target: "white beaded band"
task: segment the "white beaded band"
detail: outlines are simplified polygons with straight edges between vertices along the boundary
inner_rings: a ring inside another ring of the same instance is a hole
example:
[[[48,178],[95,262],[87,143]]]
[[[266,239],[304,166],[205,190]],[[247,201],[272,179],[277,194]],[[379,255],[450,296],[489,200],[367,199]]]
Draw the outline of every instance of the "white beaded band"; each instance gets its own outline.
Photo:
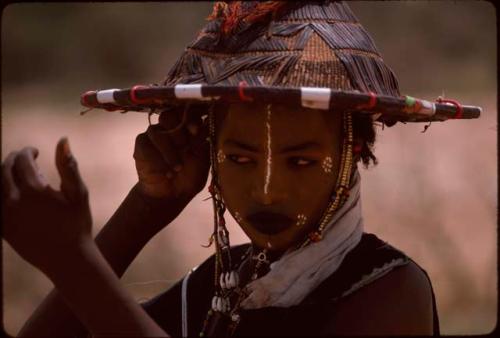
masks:
[[[424,100],[421,100],[422,106],[421,111],[420,109],[419,114],[430,116],[434,115],[436,111],[436,108],[435,103]]]
[[[111,103],[115,103],[114,95],[113,97],[114,92],[119,91],[119,89],[110,89],[106,90],[99,91],[96,93],[96,97],[97,101],[101,104]]]
[[[203,97],[201,89],[202,89],[202,84],[179,84],[174,86],[174,92],[176,97],[182,99],[189,99],[206,100],[210,100],[213,98],[207,97]]]
[[[301,87],[301,103],[303,107],[311,108],[316,109],[325,109],[325,110],[329,109],[329,106],[331,94],[331,89],[327,88],[311,87]]]

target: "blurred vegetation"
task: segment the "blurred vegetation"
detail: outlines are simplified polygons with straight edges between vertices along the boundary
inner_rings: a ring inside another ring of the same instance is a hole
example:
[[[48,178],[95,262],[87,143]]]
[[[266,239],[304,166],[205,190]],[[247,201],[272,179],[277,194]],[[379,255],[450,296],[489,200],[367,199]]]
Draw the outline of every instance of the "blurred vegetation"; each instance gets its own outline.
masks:
[[[59,97],[94,88],[126,87],[136,83],[151,83],[161,80],[187,43],[191,41],[204,24],[204,20],[211,10],[211,2],[171,2],[163,3],[150,2],[146,3],[25,3],[11,4],[4,9],[2,20],[2,79],[3,89],[7,94],[22,87],[42,84],[46,87],[58,88]],[[448,86],[451,79],[457,89],[482,91],[496,82],[495,8],[491,3],[484,1],[440,1],[436,2],[420,1],[390,1],[378,2],[352,1],[351,6],[362,23],[372,35],[387,63],[393,68],[400,79],[403,92],[428,91],[440,92]],[[475,66],[476,59],[487,63],[489,71]],[[441,70],[444,62],[452,72]],[[433,74],[433,78],[426,77],[422,74]],[[469,64],[463,65],[465,59]]]
[[[149,83],[161,80],[189,40],[203,27],[204,19],[210,12],[211,3],[173,3],[73,3],[11,4],[4,9],[2,20],[2,82],[6,91],[16,90],[23,86],[40,84],[44,86],[66,88],[68,92],[118,85],[124,87],[137,83]]]
[[[355,1],[350,3],[352,8],[365,28],[370,32],[385,60],[393,69],[398,77],[403,93],[436,92],[440,94],[443,89],[451,86],[458,91],[471,91],[478,93],[496,87],[496,21],[495,8],[491,3],[484,1],[387,1],[373,2]]]

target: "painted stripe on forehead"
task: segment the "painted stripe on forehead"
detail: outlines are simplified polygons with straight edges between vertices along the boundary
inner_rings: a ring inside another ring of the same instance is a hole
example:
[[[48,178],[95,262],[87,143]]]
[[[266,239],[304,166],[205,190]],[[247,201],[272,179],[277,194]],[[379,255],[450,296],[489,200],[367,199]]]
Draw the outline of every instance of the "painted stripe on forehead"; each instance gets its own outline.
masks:
[[[267,143],[266,152],[266,175],[264,187],[264,192],[267,196],[268,193],[269,185],[271,178],[271,167],[272,161],[271,138],[271,104],[267,105],[266,128],[266,139]]]

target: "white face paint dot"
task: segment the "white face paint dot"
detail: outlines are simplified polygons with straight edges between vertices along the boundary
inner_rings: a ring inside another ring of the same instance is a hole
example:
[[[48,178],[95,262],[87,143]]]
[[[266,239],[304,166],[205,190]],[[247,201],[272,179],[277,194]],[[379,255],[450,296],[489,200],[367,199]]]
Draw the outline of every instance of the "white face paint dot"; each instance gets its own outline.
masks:
[[[217,154],[217,161],[219,164],[223,162],[224,162],[225,158],[226,158],[226,156],[222,150],[219,150]]]
[[[296,226],[303,226],[306,222],[307,221],[307,217],[303,214],[299,214],[298,213],[297,218]]]
[[[267,242],[267,247],[269,248],[273,247],[272,246],[270,242]]]
[[[327,156],[322,162],[322,167],[325,173],[329,174],[332,173],[333,165],[333,161],[331,157],[329,156]]]

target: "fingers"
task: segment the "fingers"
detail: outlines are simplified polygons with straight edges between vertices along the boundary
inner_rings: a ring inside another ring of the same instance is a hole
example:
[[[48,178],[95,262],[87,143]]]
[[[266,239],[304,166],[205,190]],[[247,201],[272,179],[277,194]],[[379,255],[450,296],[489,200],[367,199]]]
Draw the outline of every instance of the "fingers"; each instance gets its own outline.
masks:
[[[207,106],[193,105],[186,109],[174,109],[162,112],[160,116],[158,124],[149,126],[145,133],[137,135],[134,153],[134,158],[136,161],[136,167],[141,181],[153,184],[153,181],[161,181],[165,177],[170,179],[177,176],[183,169],[184,166],[199,166],[198,162],[195,158],[209,160],[208,143],[206,139],[208,132],[206,126],[203,122],[202,115],[206,113]]]
[[[163,175],[170,178],[173,177],[173,170],[164,158],[164,156],[153,142],[146,132],[140,134],[136,137],[134,153],[133,156],[135,160],[139,175],[153,173],[156,175]],[[156,142],[160,142],[159,138]],[[166,147],[164,144],[162,147]]]
[[[59,141],[56,147],[55,160],[57,169],[61,179],[61,191],[70,202],[88,202],[88,191],[85,184],[81,178],[76,160],[72,154],[69,145],[68,139],[64,137],[59,140]]]
[[[172,143],[180,149],[183,149],[189,145],[189,136],[188,132],[186,128],[186,124],[188,115],[187,113],[188,109],[182,109],[182,107],[177,107],[174,109],[169,110],[161,113],[159,119],[159,124],[165,132],[169,137]]]
[[[163,128],[167,130],[172,141],[176,145],[182,150],[191,148],[194,145],[199,144],[200,138],[200,133],[206,133],[201,136],[201,140],[205,140],[207,135],[206,131],[206,123],[208,119],[203,120],[203,116],[207,115],[209,107],[205,104],[190,104],[186,104],[186,105],[169,110],[164,111],[160,114],[159,123]],[[186,144],[186,135],[187,137],[188,144]]]
[[[154,146],[160,153],[167,165],[170,172],[172,170],[176,172],[180,171],[182,168],[182,162],[181,157],[179,153],[179,147],[175,143],[171,137],[171,134],[165,130],[158,124],[149,126],[146,132],[147,137]]]
[[[208,107],[205,105],[199,105],[201,104],[195,105],[194,104],[189,106],[189,108],[187,111],[186,124],[186,128],[190,134],[194,136],[199,133],[203,123],[202,116],[207,114]]]
[[[35,160],[38,155],[38,149],[31,147],[24,148],[15,156],[12,168],[12,175],[15,183],[20,190],[30,190],[41,191],[47,186],[47,182],[41,173]]]
[[[209,134],[208,126],[208,122],[206,119],[199,127],[197,134],[193,137],[191,145],[191,153],[198,158],[207,159],[209,158],[209,148],[210,148],[208,140]]]
[[[20,198],[20,193],[18,188],[15,182],[13,172],[13,168],[16,156],[18,155],[18,152],[11,152],[7,157],[2,164],[2,187],[3,197],[7,201],[16,201]]]

